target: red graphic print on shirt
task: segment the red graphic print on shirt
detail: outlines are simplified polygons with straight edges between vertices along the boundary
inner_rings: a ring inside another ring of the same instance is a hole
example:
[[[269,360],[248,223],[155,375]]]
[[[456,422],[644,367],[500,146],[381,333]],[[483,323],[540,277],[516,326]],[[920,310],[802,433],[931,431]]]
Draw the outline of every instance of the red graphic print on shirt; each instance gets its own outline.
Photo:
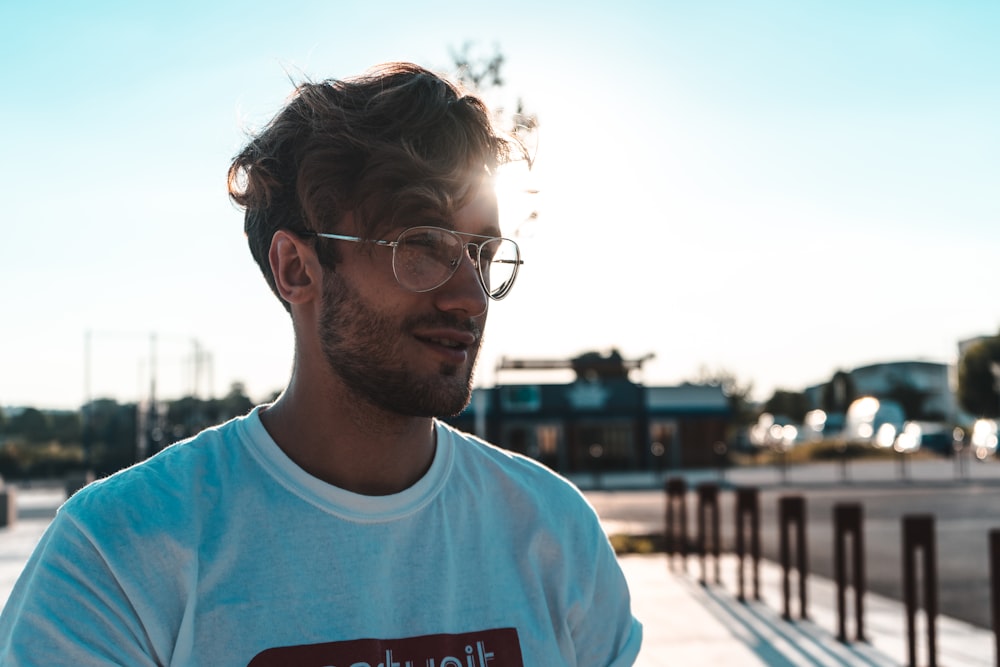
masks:
[[[515,628],[502,628],[459,634],[439,634],[397,639],[363,639],[267,649],[253,658],[247,667],[285,667],[292,665],[299,667],[523,667],[518,634]]]

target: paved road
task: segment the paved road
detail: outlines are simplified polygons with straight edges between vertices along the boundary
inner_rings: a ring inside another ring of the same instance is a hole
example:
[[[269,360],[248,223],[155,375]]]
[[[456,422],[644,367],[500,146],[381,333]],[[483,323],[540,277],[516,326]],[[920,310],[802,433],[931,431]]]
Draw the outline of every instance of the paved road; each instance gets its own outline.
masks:
[[[760,488],[762,547],[764,557],[777,562],[779,546],[777,511],[779,496],[803,495],[807,502],[808,570],[827,577],[833,577],[833,505],[844,502],[857,502],[863,506],[867,589],[897,600],[902,598],[902,516],[914,514],[934,515],[938,564],[940,612],[984,628],[991,628],[988,534],[1000,524],[1000,463],[972,470],[972,479],[956,479],[951,461],[923,462],[903,481],[892,468],[882,468],[882,475],[860,470],[844,483],[838,466],[811,469],[808,475],[793,471],[782,480],[772,470],[769,477],[761,473],[756,481],[752,475],[737,476],[737,483]],[[634,533],[662,533],[665,499],[660,490],[623,490],[619,491],[586,491],[604,521],[619,522],[622,530]],[[735,526],[735,494],[722,492],[720,507],[723,549],[732,549]],[[689,494],[689,529],[693,535],[696,498]]]

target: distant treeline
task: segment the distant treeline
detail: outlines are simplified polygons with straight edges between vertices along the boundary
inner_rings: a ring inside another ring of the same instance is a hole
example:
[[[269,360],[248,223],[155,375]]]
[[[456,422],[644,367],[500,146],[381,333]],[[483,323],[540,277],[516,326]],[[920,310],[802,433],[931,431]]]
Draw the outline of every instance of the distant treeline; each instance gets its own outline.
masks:
[[[61,477],[74,472],[93,471],[99,478],[142,460],[172,443],[190,436],[207,427],[246,413],[254,406],[246,395],[242,384],[236,382],[225,397],[208,399],[189,397],[152,404],[120,403],[112,399],[100,399],[89,402],[76,411],[45,411],[30,407],[0,413],[0,478],[17,479]]]

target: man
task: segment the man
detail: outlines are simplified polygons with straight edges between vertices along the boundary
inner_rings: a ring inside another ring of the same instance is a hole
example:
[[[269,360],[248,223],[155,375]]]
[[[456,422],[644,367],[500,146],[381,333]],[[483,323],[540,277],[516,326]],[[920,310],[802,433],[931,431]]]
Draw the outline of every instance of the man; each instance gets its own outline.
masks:
[[[0,665],[150,665],[398,667],[631,666],[642,638],[622,573],[591,508],[573,487],[539,465],[454,430],[434,417],[459,413],[469,402],[472,374],[490,301],[505,297],[522,262],[516,243],[501,236],[491,176],[518,146],[495,133],[483,104],[423,68],[392,63],[354,79],[303,85],[273,121],[237,156],[230,170],[230,194],[243,207],[250,248],[272,289],[290,313],[295,336],[295,360],[289,385],[274,403],[166,449],[148,461],[84,488],[62,507],[22,574],[0,621]]]

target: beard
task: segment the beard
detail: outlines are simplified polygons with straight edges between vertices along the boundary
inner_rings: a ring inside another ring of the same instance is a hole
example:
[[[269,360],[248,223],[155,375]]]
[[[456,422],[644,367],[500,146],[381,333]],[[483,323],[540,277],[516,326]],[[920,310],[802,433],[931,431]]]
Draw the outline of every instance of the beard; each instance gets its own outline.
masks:
[[[408,417],[440,417],[457,415],[468,405],[472,390],[473,373],[482,338],[481,327],[474,321],[442,313],[398,319],[369,307],[355,290],[332,271],[325,279],[323,312],[320,322],[320,336],[323,353],[330,368],[354,396],[387,412]],[[477,342],[468,351],[468,362],[462,366],[442,363],[435,373],[420,373],[409,366],[405,357],[404,342],[412,337],[411,332],[420,327],[434,328],[438,326],[455,328],[475,333]]]

